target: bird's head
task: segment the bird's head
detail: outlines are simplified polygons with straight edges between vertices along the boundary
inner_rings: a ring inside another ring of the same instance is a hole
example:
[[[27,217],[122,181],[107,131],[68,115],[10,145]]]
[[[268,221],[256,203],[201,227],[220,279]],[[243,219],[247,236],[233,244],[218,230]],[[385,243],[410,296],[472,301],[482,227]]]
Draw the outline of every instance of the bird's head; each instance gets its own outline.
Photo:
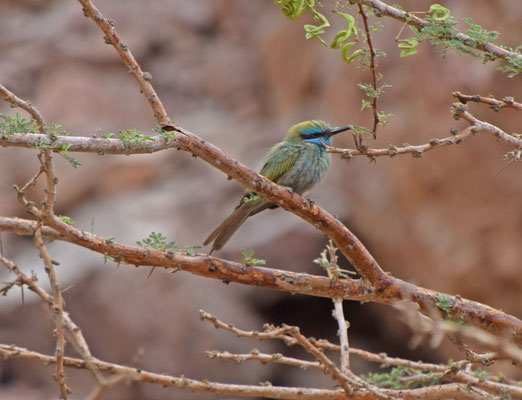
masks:
[[[332,136],[338,133],[353,129],[353,126],[344,126],[332,128],[328,123],[320,120],[309,120],[296,124],[290,128],[285,138],[285,141],[290,142],[297,142],[306,141],[314,143],[320,146],[324,144],[329,146],[332,142]]]

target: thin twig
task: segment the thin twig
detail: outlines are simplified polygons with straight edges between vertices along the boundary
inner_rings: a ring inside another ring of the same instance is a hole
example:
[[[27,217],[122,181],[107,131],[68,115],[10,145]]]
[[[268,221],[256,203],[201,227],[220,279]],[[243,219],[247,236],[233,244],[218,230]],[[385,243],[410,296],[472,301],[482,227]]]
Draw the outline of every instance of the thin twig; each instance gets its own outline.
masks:
[[[497,138],[509,144],[517,146],[518,148],[522,148],[522,137],[519,135],[511,135],[505,132],[499,128],[487,122],[479,120],[472,114],[467,111],[467,105],[460,103],[454,103],[452,109],[454,118],[459,119],[461,118],[467,121],[472,127],[472,133],[484,132],[489,133],[493,135]]]
[[[206,351],[206,356],[212,359],[217,359],[225,361],[233,361],[237,363],[242,363],[249,360],[259,360],[262,364],[271,363],[275,363],[298,367],[305,370],[311,368],[320,370],[325,372],[325,366],[317,361],[308,361],[285,356],[279,353],[269,354],[262,353],[255,349],[246,354],[234,354],[227,351]]]
[[[343,299],[336,298],[332,300],[334,304],[333,316],[336,320],[338,324],[338,332],[340,344],[340,357],[341,373],[346,374],[350,369],[350,349],[348,337],[348,324],[345,319],[344,315],[343,306]]]
[[[461,131],[451,136],[439,139],[433,138],[428,143],[420,145],[413,145],[405,144],[402,146],[397,146],[390,144],[388,148],[377,149],[367,148],[360,148],[356,149],[327,147],[327,151],[334,154],[341,154],[342,158],[350,159],[356,156],[366,156],[372,160],[376,158],[385,156],[392,157],[403,154],[410,154],[415,158],[421,158],[424,153],[439,147],[449,145],[460,144],[465,138],[469,137],[472,133],[471,127],[467,127]]]
[[[115,375],[124,375],[129,381],[154,384],[166,387],[174,387],[188,391],[212,393],[223,396],[259,397],[294,400],[346,400],[344,392],[336,389],[322,389],[299,387],[286,387],[267,385],[247,385],[218,383],[205,380],[201,381],[187,378],[155,373],[144,370],[106,362],[96,359],[92,361],[98,370]],[[476,398],[471,395],[464,385],[456,384],[444,384],[402,391],[386,389],[382,389],[382,393],[392,396],[415,399],[419,398],[433,400],[440,400],[449,398],[470,399]],[[56,362],[56,358],[13,345],[0,344],[0,354],[4,359],[15,358],[39,361],[45,365]],[[64,357],[64,365],[71,368],[80,369],[88,368],[85,360],[68,357]],[[375,399],[375,395],[366,391],[356,391],[349,400],[370,400]]]
[[[298,327],[290,327],[288,333],[295,338],[298,344],[315,357],[323,365],[328,373],[333,376],[345,391],[347,396],[351,396],[353,392],[352,386],[356,388],[364,388],[379,398],[388,399],[393,399],[391,395],[385,393],[380,389],[366,382],[352,373],[349,369],[343,374],[332,361],[310,341],[305,336],[301,334]]]
[[[70,342],[78,353],[85,361],[87,367],[92,373],[99,384],[103,385],[104,381],[102,376],[93,363],[94,358],[91,353],[80,328],[75,324],[65,311],[63,314],[63,324],[68,333],[69,342]],[[0,256],[0,262],[5,265],[8,269],[16,275],[20,286],[25,285],[32,291],[39,296],[43,303],[47,305],[51,314],[54,313],[54,309],[56,308],[53,297],[39,286],[35,277],[30,278],[22,272],[20,270],[13,261],[3,256]]]
[[[40,113],[29,101],[26,101],[19,98],[11,92],[4,86],[0,83],[0,93],[6,102],[11,103],[15,107],[19,107],[21,108],[30,114],[32,118],[36,121],[38,128],[41,133],[44,133],[45,126],[42,115]]]
[[[376,72],[375,57],[376,57],[372,42],[368,24],[367,17],[361,4],[358,4],[359,12],[362,18],[366,37],[366,40],[370,54],[370,62],[369,69],[371,72],[372,82],[372,86],[376,94],[377,92],[377,81]],[[377,135],[377,128],[380,121],[379,118],[377,108],[377,96],[372,96],[371,105],[373,112],[373,125],[372,130],[373,138],[376,139]]]
[[[355,355],[368,361],[377,363],[384,367],[402,367],[435,373],[439,376],[476,388],[481,388],[497,394],[508,393],[515,398],[522,398],[522,390],[516,381],[509,383],[503,378],[492,376],[481,378],[476,377],[472,372],[466,372],[464,368],[473,363],[484,365],[490,365],[492,360],[499,359],[498,354],[490,353],[480,355],[476,354],[464,360],[455,361],[450,364],[437,364],[413,361],[395,357],[390,357],[383,353],[376,354],[368,351],[351,347],[349,350],[351,355]],[[229,323],[225,323],[207,312],[200,310],[200,317],[204,320],[211,322],[215,327],[232,333],[240,337],[247,337],[262,340],[273,339],[282,340],[288,347],[299,343],[296,339],[288,334],[288,326],[277,328],[267,325],[264,332],[242,330]],[[324,369],[324,365],[306,361],[293,359],[278,355],[263,355],[256,350],[247,355],[232,355],[228,353],[220,353],[212,352],[215,358],[226,359],[241,361],[252,359],[257,359],[261,361],[267,361],[278,362],[290,365],[320,369]],[[335,351],[340,352],[340,346],[331,343],[324,339],[306,338],[318,349]],[[428,329],[424,332],[429,334]],[[239,360],[238,357],[245,357]],[[418,318],[418,312],[415,317]]]
[[[338,334],[340,342],[340,365],[342,374],[347,374],[350,370],[350,349],[348,337],[348,325],[345,319],[343,307],[343,298],[333,298],[334,309],[332,314],[338,325]],[[337,250],[332,241],[330,239],[325,249],[321,254],[321,259],[314,261],[326,269],[328,276],[332,282],[338,279],[341,275],[341,269],[338,264],[338,257],[336,253]]]
[[[45,266],[45,271],[47,272],[53,293],[53,301],[54,305],[52,308],[53,312],[52,314],[56,330],[56,345],[55,354],[57,362],[56,363],[56,368],[55,379],[59,386],[63,398],[67,399],[70,391],[65,382],[65,375],[63,361],[66,343],[64,333],[64,303],[53,263],[42,238],[42,237],[39,225],[35,230],[34,241],[38,249]]]
[[[512,108],[519,111],[522,111],[522,103],[515,102],[512,97],[507,97],[501,100],[496,99],[493,97],[486,97],[478,95],[471,95],[463,94],[458,91],[456,91],[451,94],[458,99],[461,103],[465,104],[468,102],[473,102],[486,104],[490,106],[494,111],[499,111],[503,108]]]
[[[150,82],[152,78],[151,74],[143,71],[130,50],[127,45],[123,43],[115,28],[115,24],[112,20],[105,18],[102,14],[94,5],[91,0],[78,0],[83,8],[84,15],[92,19],[105,35],[104,39],[106,43],[112,45],[131,74],[137,82],[140,88],[141,93],[145,96],[156,118],[161,126],[175,126],[168,116],[164,107],[158,95]]]

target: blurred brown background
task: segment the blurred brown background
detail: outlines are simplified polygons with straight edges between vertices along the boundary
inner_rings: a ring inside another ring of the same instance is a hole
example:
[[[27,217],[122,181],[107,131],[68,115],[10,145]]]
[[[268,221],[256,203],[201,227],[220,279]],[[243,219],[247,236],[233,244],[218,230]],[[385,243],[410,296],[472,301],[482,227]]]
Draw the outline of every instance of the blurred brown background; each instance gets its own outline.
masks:
[[[361,92],[355,83],[370,81],[369,73],[343,63],[340,54],[304,39],[304,18],[290,23],[271,1],[106,0],[97,4],[105,16],[114,20],[119,33],[152,80],[172,119],[253,168],[258,168],[269,147],[280,140],[289,126],[304,119],[325,119],[333,125],[352,124],[371,126],[371,111],[360,111]],[[363,241],[385,269],[396,276],[426,287],[467,297],[522,317],[521,287],[522,183],[518,164],[496,173],[505,163],[501,156],[511,149],[489,136],[476,136],[457,146],[437,149],[418,160],[406,155],[370,163],[363,157],[346,162],[335,157],[331,173],[309,196],[340,219]],[[226,364],[206,359],[203,351],[214,348],[244,353],[254,347],[295,354],[276,343],[258,343],[217,331],[197,319],[200,308],[244,329],[260,329],[263,322],[299,324],[306,334],[335,340],[336,327],[330,313],[331,301],[223,283],[179,272],[173,275],[159,269],[147,280],[149,269],[105,264],[102,257],[62,242],[49,245],[53,258],[61,262],[58,271],[71,317],[81,326],[95,356],[105,360],[172,374],[215,381],[253,383],[269,380],[276,385],[330,385],[334,382],[316,373],[271,366]],[[74,1],[0,1],[0,81],[19,96],[37,105],[48,123],[58,123],[74,135],[102,134],[135,127],[148,135],[156,124],[148,105],[113,49],[104,44],[101,32]],[[218,171],[182,152],[167,151],[147,156],[121,156],[73,155],[84,164],[78,171],[57,155],[58,193],[57,213],[70,215],[80,227],[131,245],[155,230],[181,245],[198,244],[232,210],[243,189]],[[449,136],[449,130],[466,126],[451,117],[452,90],[472,94],[522,97],[520,76],[512,79],[477,60],[449,53],[445,62],[427,42],[420,45],[418,55],[401,60],[394,38],[402,24],[383,18],[384,30],[373,37],[375,45],[389,54],[378,65],[386,83],[393,85],[378,101],[382,110],[395,114],[372,147],[426,143],[430,138]],[[240,248],[252,249],[272,267],[322,274],[313,262],[327,241],[317,230],[290,214],[277,209],[250,219],[218,256],[241,261]],[[346,302],[352,345],[379,352],[436,362],[463,356],[449,343],[434,351],[427,344],[414,351],[407,347],[411,333],[389,307]],[[26,290],[24,306],[18,291],[0,300],[0,342],[22,345],[49,354],[54,350],[52,327],[41,304]],[[487,29],[501,31],[499,43],[513,47],[520,44],[522,9],[518,1],[461,0],[444,2],[458,19],[468,16]],[[52,368],[22,361],[0,361],[0,398],[48,399],[58,397]],[[11,185],[25,183],[38,168],[35,151],[2,147],[0,153],[0,215],[27,217],[16,201]],[[47,280],[30,238],[2,234],[3,250],[26,271],[35,270],[44,286]],[[122,384],[108,393],[108,399],[207,398],[171,389]],[[471,112],[509,132],[520,131],[520,116],[510,109],[496,113],[484,106],[470,105]],[[94,383],[87,372],[66,371],[76,399],[85,396]],[[431,1],[402,1],[406,10],[428,9]],[[353,148],[351,136],[337,136],[335,145]],[[326,37],[343,28],[341,20],[332,16],[333,27]],[[368,365],[355,363],[356,372],[368,371]],[[0,103],[0,112],[15,113],[4,103]],[[13,278],[0,269],[0,280]],[[509,372],[507,364],[496,367]]]

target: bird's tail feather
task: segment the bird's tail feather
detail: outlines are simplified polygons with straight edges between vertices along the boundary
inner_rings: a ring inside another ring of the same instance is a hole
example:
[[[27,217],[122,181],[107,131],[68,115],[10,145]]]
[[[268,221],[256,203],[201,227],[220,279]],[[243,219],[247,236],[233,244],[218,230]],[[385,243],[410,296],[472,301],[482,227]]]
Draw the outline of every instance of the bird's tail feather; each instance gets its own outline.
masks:
[[[266,208],[268,208],[269,204],[264,198],[258,198],[247,201],[240,206],[213,231],[212,231],[202,245],[207,245],[213,242],[211,253],[215,250],[220,250],[228,241],[236,231],[251,214],[256,213]]]

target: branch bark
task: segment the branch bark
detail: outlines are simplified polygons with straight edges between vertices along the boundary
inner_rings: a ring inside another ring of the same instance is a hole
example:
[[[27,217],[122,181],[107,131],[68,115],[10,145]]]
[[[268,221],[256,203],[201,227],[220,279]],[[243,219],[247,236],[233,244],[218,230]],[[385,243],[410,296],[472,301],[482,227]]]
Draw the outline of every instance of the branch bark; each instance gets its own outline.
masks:
[[[337,279],[333,281],[327,277],[311,275],[255,266],[251,267],[206,255],[189,256],[182,252],[161,252],[157,250],[122,245],[73,227],[56,218],[50,222],[57,233],[43,229],[42,233],[49,233],[52,237],[72,242],[113,258],[115,262],[121,262],[133,265],[142,265],[180,269],[198,275],[226,281],[308,295],[330,298],[340,298],[363,301],[369,301],[392,305],[401,300],[417,302],[426,313],[440,312],[437,306],[441,295],[452,303],[449,313],[452,319],[459,319],[479,327],[486,331],[513,341],[518,345],[522,345],[522,321],[508,314],[477,302],[419,287],[387,275],[390,285],[384,290],[369,286],[361,280],[347,279]],[[0,230],[7,230],[22,234],[32,234],[34,221],[24,220],[19,226],[14,223],[21,220],[0,217]]]

